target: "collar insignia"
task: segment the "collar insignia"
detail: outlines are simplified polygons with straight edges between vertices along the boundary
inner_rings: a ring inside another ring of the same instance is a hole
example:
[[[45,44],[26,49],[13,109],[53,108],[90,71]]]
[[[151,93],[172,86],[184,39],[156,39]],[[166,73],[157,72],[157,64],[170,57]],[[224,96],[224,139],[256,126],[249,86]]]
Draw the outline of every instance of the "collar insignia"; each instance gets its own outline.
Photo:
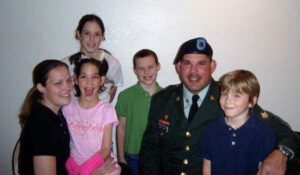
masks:
[[[211,95],[210,98],[211,102],[212,101],[216,100],[215,97]]]
[[[178,102],[180,101],[180,97],[179,95],[176,99],[177,103]]]
[[[264,119],[268,118],[269,116],[267,112],[266,111],[262,111],[264,112],[261,112],[261,117]]]

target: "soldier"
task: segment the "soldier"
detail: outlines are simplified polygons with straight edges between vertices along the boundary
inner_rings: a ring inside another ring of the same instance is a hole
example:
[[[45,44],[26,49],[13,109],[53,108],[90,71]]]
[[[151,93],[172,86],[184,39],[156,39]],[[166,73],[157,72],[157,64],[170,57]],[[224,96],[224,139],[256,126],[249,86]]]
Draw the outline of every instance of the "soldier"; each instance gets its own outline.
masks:
[[[205,38],[195,38],[182,44],[178,52],[174,61],[176,70],[182,83],[178,85],[172,85],[156,94],[152,99],[147,127],[143,137],[140,154],[140,170],[144,175],[153,174],[157,175],[162,174],[178,174],[185,175],[196,174],[198,175],[202,173],[202,162],[201,158],[197,156],[198,142],[203,130],[211,121],[215,120],[221,115],[222,111],[219,105],[219,87],[217,82],[212,78],[212,74],[216,68],[216,61],[212,59],[213,51],[211,47],[207,42]],[[263,118],[269,124],[276,136],[277,141],[276,143],[277,147],[264,161],[258,172],[262,174],[267,173],[274,175],[284,174],[286,167],[287,158],[293,158],[296,153],[300,151],[300,138],[292,131],[288,125],[275,115],[262,109],[258,104],[253,108],[255,114]]]

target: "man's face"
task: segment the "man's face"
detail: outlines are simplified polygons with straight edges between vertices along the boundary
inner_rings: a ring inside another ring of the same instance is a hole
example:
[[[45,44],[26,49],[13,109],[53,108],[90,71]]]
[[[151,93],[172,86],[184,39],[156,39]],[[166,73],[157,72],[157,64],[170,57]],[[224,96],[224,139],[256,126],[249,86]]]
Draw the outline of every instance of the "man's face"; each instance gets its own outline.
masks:
[[[211,76],[214,71],[216,67],[216,63],[214,60],[210,60],[206,55],[202,54],[187,54],[183,56],[182,60],[178,62],[175,66],[176,66],[176,70],[179,76],[179,77],[188,90],[194,94],[196,94],[206,87],[209,83],[211,78]]]

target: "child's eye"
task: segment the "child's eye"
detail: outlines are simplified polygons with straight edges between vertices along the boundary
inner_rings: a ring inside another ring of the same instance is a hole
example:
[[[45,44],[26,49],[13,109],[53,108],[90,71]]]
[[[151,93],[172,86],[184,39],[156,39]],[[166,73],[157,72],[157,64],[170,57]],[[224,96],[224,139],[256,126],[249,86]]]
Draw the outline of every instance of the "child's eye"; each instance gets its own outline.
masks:
[[[79,76],[80,79],[85,79],[87,77],[84,75]]]
[[[226,95],[227,97],[227,93],[221,93],[221,96],[225,97]]]
[[[94,76],[91,78],[95,79],[99,79],[101,77],[97,75],[98,76]]]
[[[239,98],[240,96],[240,94],[235,94],[233,95],[235,98]]]

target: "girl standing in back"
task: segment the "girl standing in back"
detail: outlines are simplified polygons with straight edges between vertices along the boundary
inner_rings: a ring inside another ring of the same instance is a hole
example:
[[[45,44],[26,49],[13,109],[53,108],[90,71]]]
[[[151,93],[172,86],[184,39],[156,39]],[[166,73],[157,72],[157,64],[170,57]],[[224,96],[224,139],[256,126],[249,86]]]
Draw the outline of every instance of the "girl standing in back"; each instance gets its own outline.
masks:
[[[105,30],[103,22],[99,17],[93,14],[87,14],[82,17],[79,22],[76,32],[75,38],[80,41],[80,51],[62,60],[70,66],[70,71],[73,71],[74,66],[78,64],[80,60],[87,58],[93,58],[97,60],[101,61],[105,59],[107,62],[109,67],[106,75],[106,79],[103,86],[103,92],[99,95],[100,99],[104,101],[111,102],[114,98],[118,87],[123,85],[123,78],[120,64],[118,60],[105,50],[99,48],[102,41],[104,40]]]

